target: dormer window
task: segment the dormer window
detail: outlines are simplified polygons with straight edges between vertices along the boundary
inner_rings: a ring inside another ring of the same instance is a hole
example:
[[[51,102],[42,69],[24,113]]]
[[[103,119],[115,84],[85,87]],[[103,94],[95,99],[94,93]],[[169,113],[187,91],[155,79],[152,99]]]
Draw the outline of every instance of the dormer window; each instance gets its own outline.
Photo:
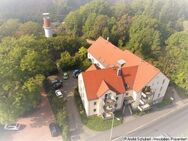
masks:
[[[125,83],[125,88],[128,89],[129,89],[129,87],[127,83]]]
[[[105,99],[108,98],[110,98],[110,93],[106,94],[105,95]]]

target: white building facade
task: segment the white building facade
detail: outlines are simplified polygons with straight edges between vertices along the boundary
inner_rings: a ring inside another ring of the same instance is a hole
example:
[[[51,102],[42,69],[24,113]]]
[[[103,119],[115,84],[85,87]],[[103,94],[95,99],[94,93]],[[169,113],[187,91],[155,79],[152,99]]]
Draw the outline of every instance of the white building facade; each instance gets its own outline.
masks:
[[[134,89],[135,84],[136,86],[136,81],[134,81],[133,87],[132,89],[128,89],[124,92],[122,93],[118,93],[109,88],[110,89],[106,91],[100,96],[95,99],[90,100],[88,97],[87,89],[85,85],[83,73],[81,73],[78,77],[78,88],[87,116],[98,115],[103,115],[103,117],[108,117],[111,111],[112,114],[115,110],[117,110],[121,109],[123,105],[124,106],[126,102],[131,105],[132,109],[134,110],[138,110],[143,111],[148,109],[154,104],[156,104],[162,101],[164,97],[170,81],[162,72],[158,71],[155,72],[157,73],[151,73],[151,78],[147,76],[147,81],[144,81],[144,84],[139,88],[141,89]],[[88,59],[90,59],[92,63],[99,67],[100,69],[104,69],[109,68],[104,66],[114,66],[108,62],[107,58],[103,58],[101,54],[101,56],[93,57],[97,55],[92,53],[89,49],[88,54]],[[100,38],[96,42],[99,42],[100,39],[101,46],[105,46],[106,40]],[[93,42],[92,47],[93,48],[95,47],[93,46],[98,46],[98,44]],[[104,103],[109,101],[108,100],[111,99],[112,101],[110,106],[109,102],[108,104]],[[124,62],[129,62],[130,59],[122,58],[126,61]],[[154,67],[150,67],[150,70],[154,72],[152,69],[156,69]],[[147,70],[146,72],[141,75],[147,75]],[[104,40],[104,44],[101,43]],[[138,77],[136,73],[135,75]],[[119,60],[114,60],[117,61]]]

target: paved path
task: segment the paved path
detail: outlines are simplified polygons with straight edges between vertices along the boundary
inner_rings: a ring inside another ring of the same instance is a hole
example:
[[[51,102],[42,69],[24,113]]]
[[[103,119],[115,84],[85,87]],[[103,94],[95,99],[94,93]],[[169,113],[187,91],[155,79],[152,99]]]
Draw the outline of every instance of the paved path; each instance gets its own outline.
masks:
[[[80,114],[79,114],[77,106],[75,102],[74,94],[74,90],[77,86],[77,81],[79,80],[72,78],[71,75],[69,79],[64,81],[63,87],[63,91],[66,96],[67,101],[66,104],[68,115],[69,125],[71,137],[72,141],[84,141],[85,138],[91,135],[94,135],[96,132],[93,131],[84,126],[81,121]]]
[[[53,120],[54,122],[54,117],[50,106],[47,98],[45,94],[43,92],[42,94],[42,99],[41,103],[36,110],[32,113],[18,120],[18,123],[26,125],[25,126],[25,128],[19,131],[4,131],[0,136],[0,141],[62,141],[62,137],[61,136],[55,137],[51,137],[51,134],[48,126]]]
[[[113,134],[112,138],[117,138],[119,137],[128,135],[132,133],[145,127],[145,126],[149,126],[150,124],[159,120],[162,118],[166,118],[167,116],[168,115],[174,112],[176,112],[178,111],[187,105],[188,105],[188,100],[183,100],[185,101],[178,101],[178,102],[168,106],[162,109],[155,110],[155,111],[150,113],[143,116],[137,117],[132,117],[128,122],[125,117],[124,123],[116,127],[115,126],[113,130]],[[109,141],[110,130],[102,132],[101,132],[93,136],[89,136],[89,137],[84,140],[86,141],[94,141],[98,140],[103,141]]]
[[[187,123],[188,117],[188,105],[180,110],[171,114],[170,114],[164,118],[162,118],[159,120],[143,128],[131,133],[132,134],[128,134],[128,136],[132,136],[137,137],[141,136],[144,137],[158,137],[163,134],[166,134],[170,136],[171,137],[188,137],[188,121]]]

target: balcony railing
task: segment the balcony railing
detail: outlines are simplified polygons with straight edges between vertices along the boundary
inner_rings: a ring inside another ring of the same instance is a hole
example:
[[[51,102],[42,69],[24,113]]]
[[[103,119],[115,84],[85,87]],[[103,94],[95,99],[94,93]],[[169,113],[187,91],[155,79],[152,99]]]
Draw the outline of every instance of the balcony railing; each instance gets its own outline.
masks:
[[[107,105],[115,105],[116,101],[116,99],[112,97],[108,98],[105,98],[104,100],[104,104]]]
[[[146,103],[144,102],[141,98],[139,102],[143,105]]]
[[[150,86],[146,86],[142,89],[142,93],[141,93],[143,97],[146,97],[144,98],[152,96],[154,93],[154,92],[151,88]]]
[[[140,111],[145,111],[150,109],[152,107],[148,104],[144,104],[146,105],[139,105],[138,108]]]
[[[115,106],[113,105],[107,105],[109,106],[105,106],[103,107],[105,112],[114,112],[115,110]]]
[[[102,115],[104,119],[109,119],[113,118],[113,112],[105,113],[105,111]]]

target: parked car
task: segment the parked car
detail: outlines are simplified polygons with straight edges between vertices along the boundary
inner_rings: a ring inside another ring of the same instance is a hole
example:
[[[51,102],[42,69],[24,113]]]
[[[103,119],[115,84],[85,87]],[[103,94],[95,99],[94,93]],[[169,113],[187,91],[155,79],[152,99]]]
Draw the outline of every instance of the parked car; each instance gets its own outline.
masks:
[[[68,72],[64,72],[63,75],[63,79],[66,80],[70,77],[69,76]]]
[[[63,84],[63,81],[59,79],[55,80],[51,80],[51,85],[53,85],[57,83],[59,83]]]
[[[59,127],[56,123],[52,122],[54,123],[50,123],[49,126],[49,127],[52,137],[55,137],[59,135],[60,131]]]
[[[56,89],[60,89],[63,85],[63,81],[61,80],[54,80],[52,81],[51,82],[52,88],[56,90]]]
[[[78,76],[81,72],[81,70],[79,69],[75,69],[77,70],[74,70],[72,74],[74,78],[77,78]]]
[[[56,90],[55,93],[57,97],[62,98],[63,96],[63,92],[62,94],[61,90]]]
[[[14,123],[10,124],[5,124],[4,126],[4,130],[15,131],[16,131],[20,130],[21,126],[21,124],[17,123]]]

